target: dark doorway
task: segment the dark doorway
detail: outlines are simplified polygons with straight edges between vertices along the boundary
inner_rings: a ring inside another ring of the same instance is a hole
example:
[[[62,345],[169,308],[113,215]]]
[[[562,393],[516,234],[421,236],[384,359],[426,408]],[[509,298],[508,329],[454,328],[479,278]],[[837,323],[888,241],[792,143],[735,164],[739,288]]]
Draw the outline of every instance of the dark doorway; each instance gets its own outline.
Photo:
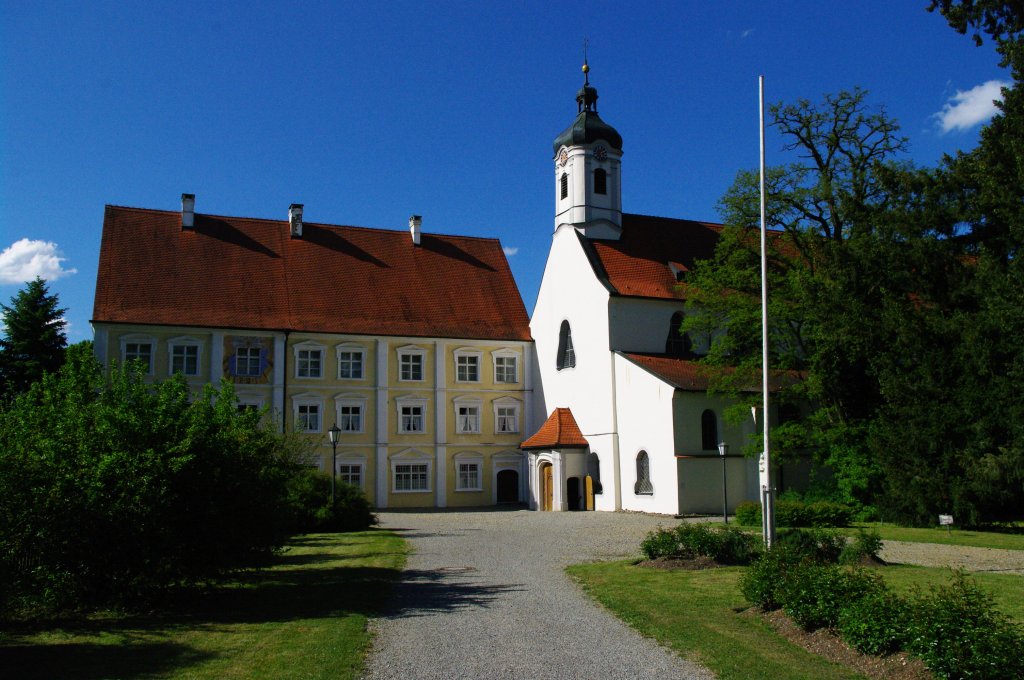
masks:
[[[580,481],[578,477],[571,477],[567,479],[566,489],[567,493],[567,506],[569,511],[577,511],[581,509],[581,504]]]
[[[519,475],[517,471],[513,470],[502,470],[497,473],[497,503],[515,503],[519,502]]]

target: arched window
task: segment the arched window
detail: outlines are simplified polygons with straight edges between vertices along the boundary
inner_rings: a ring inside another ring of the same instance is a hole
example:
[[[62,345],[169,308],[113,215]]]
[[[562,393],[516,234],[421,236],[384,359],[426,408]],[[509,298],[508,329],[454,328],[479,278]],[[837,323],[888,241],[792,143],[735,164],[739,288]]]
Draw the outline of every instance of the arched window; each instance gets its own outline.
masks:
[[[600,465],[600,460],[597,454],[592,452],[587,455],[587,474],[591,477],[593,485],[593,490],[595,494],[601,494],[603,490],[601,482]]]
[[[715,414],[712,410],[708,409],[702,413],[701,422],[702,449],[716,451],[718,446],[719,439],[718,437],[717,418]]]
[[[560,327],[557,360],[556,366],[558,370],[575,367],[576,363],[569,322],[564,319]]]
[[[681,331],[683,316],[682,312],[675,312],[671,317],[665,352],[668,356],[683,357],[687,356],[691,353],[692,345],[689,336]]]
[[[635,495],[653,495],[653,487],[650,477],[650,465],[648,455],[646,451],[641,450],[637,456],[636,461],[637,480],[635,484],[634,491]]]
[[[607,194],[607,172],[602,168],[597,168],[594,172],[594,193],[603,195]]]
[[[568,197],[568,177],[567,173],[562,173],[560,180],[560,196],[562,200]]]

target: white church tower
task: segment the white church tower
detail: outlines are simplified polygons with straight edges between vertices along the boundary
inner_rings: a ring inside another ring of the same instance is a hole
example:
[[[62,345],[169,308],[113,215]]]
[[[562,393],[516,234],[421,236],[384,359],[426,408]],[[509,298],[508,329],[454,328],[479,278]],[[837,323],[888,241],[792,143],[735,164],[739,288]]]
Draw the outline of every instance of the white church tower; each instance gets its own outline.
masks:
[[[564,224],[571,224],[588,238],[617,239],[621,233],[622,217],[620,164],[622,155],[622,139],[618,132],[599,117],[597,110],[598,91],[589,84],[589,66],[584,62],[585,83],[576,95],[578,115],[573,123],[554,140],[555,229]]]

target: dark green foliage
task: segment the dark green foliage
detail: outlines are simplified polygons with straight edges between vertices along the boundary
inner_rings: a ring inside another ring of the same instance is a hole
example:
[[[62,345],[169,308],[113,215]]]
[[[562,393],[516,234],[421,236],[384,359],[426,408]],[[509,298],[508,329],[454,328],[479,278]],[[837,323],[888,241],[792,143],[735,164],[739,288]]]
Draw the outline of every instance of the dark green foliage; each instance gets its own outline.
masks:
[[[883,547],[883,543],[880,535],[876,530],[865,531],[861,528],[856,536],[844,546],[839,557],[840,562],[846,564],[855,564],[867,559],[877,559],[879,554]]]
[[[776,542],[778,546],[786,548],[794,554],[799,556],[805,561],[820,564],[836,564],[846,544],[845,538],[836,533],[820,529],[791,529],[791,530],[779,532]]]
[[[762,521],[760,504],[752,501],[743,501],[736,506],[735,513],[737,522],[743,526],[760,526]]]
[[[907,650],[924,661],[931,671],[939,678],[982,678],[995,680],[1024,679],[1024,667],[1021,656],[1024,645],[1024,630],[994,608],[991,597],[961,572],[955,572],[950,586],[933,588],[926,593],[918,593],[911,599],[907,639]]]
[[[148,384],[134,367],[114,368],[106,378],[88,346],[74,346],[59,373],[46,375],[0,414],[0,565],[8,591],[1,605],[64,606],[142,602],[170,585],[206,580],[264,557],[285,540],[289,528],[284,486],[295,468],[281,437],[261,424],[259,413],[238,411],[230,385],[207,389],[195,399],[181,376],[157,385]]]
[[[62,364],[67,343],[64,331],[66,323],[63,319],[65,309],[60,308],[57,296],[49,294],[46,282],[38,277],[11,299],[11,306],[1,305],[5,337],[0,342],[0,397],[24,392],[34,382],[42,378],[44,373],[57,371]]]
[[[883,592],[885,587],[879,575],[864,569],[850,569],[833,565],[819,565],[804,563],[791,569],[782,585],[780,595],[784,611],[800,626],[807,631],[825,627],[830,629],[837,624],[841,608],[864,596]]]
[[[887,590],[875,591],[844,605],[839,612],[837,630],[846,642],[862,653],[874,655],[886,655],[902,650],[906,644],[907,634],[907,602]]]
[[[361,531],[376,524],[377,520],[367,499],[359,488],[345,483],[336,483],[334,513],[330,507],[330,492],[331,478],[329,474],[311,469],[301,469],[289,480],[287,501],[291,519],[290,530],[295,533]]]
[[[796,500],[779,499],[775,501],[776,525],[790,527],[844,527],[849,526],[855,510],[848,505],[827,501],[817,501],[807,502]],[[737,506],[736,513],[739,524],[746,526],[759,526],[762,520],[760,503],[745,501]]]
[[[641,550],[648,559],[671,558],[692,559],[698,557],[707,557],[720,564],[731,564],[740,565],[749,563],[757,554],[758,542],[757,538],[734,527],[714,527],[701,523],[683,523],[673,530],[660,528],[649,533],[641,543]]]
[[[788,575],[806,560],[805,556],[786,546],[777,544],[770,550],[765,552],[746,569],[740,579],[740,589],[745,598],[766,612],[780,608],[784,602],[782,593]]]

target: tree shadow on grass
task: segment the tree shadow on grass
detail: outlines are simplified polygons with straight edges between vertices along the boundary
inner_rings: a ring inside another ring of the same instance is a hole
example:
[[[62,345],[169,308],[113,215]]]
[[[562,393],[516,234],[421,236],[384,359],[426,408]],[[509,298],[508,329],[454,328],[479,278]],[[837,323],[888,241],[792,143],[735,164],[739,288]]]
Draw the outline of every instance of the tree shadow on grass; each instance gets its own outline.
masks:
[[[214,654],[201,652],[189,646],[169,643],[139,643],[127,645],[108,645],[92,643],[74,643],[55,645],[17,645],[0,648],[0,673],[4,677],[26,680],[62,678],[75,678],[81,680],[164,675],[177,669],[186,668],[214,657]]]

